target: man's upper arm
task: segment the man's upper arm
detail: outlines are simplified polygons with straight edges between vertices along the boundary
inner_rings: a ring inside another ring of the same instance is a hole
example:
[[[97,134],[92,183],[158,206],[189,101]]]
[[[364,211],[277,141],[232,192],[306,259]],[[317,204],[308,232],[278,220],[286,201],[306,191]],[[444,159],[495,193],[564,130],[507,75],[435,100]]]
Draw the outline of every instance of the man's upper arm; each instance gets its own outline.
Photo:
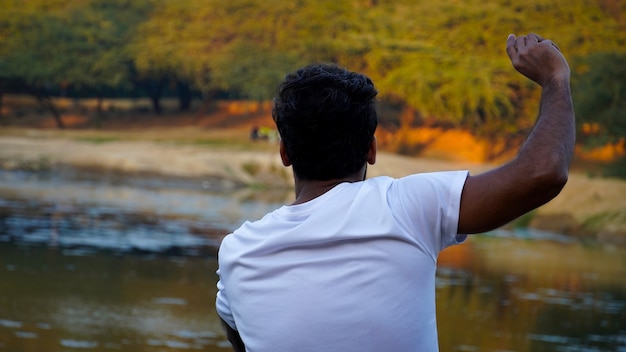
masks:
[[[481,233],[495,229],[544,204],[553,198],[560,192],[566,181],[558,173],[547,170],[543,173],[535,168],[526,170],[522,162],[515,160],[510,163],[488,172],[475,176],[468,176],[462,192],[460,208],[458,233],[463,234]]]

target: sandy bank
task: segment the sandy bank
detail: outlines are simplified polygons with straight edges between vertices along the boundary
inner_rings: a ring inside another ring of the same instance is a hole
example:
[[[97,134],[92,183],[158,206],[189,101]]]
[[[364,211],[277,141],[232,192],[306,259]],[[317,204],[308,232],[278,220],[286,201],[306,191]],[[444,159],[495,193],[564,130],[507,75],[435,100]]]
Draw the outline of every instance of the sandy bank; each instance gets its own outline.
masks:
[[[0,168],[13,169],[50,170],[62,166],[135,174],[157,174],[165,176],[203,178],[224,187],[258,184],[287,187],[292,184],[291,171],[282,166],[275,148],[270,145],[244,150],[234,148],[140,140],[114,140],[102,142],[84,141],[68,138],[51,137],[34,132],[26,136],[0,135]],[[553,201],[520,220],[520,224],[541,229],[622,244],[626,244],[626,182],[612,179],[590,178],[583,174],[574,173],[562,193]],[[413,173],[442,170],[469,169],[473,174],[489,169],[488,165],[403,157],[383,152],[379,154],[377,164],[369,168],[368,176],[388,175],[398,177]]]

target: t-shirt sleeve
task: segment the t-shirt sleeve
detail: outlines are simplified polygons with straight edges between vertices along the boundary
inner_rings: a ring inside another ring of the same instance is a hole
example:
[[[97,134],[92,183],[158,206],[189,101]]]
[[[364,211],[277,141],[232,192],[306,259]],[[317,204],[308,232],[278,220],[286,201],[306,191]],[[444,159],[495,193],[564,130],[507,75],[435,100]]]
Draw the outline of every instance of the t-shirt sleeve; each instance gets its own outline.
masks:
[[[218,314],[229,326],[235,330],[237,330],[232,312],[227,297],[225,287],[221,279],[217,283],[217,289],[218,289],[216,301],[216,309]],[[220,271],[218,268],[217,273],[219,277]]]
[[[440,251],[448,246],[462,242],[467,236],[457,234],[460,209],[461,194],[468,175],[468,171],[447,171],[443,172],[425,173],[408,176],[395,181],[389,191],[388,202],[394,213],[397,221],[403,225],[407,232],[414,236],[435,259]]]

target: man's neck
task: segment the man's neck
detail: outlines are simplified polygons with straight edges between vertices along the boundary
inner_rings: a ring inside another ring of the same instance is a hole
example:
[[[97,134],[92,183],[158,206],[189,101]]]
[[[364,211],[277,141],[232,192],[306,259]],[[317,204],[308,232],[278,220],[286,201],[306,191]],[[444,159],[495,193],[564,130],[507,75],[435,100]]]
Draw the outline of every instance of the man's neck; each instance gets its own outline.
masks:
[[[366,165],[363,169],[352,175],[342,178],[322,181],[318,180],[303,180],[294,175],[296,200],[290,205],[302,204],[318,197],[330,190],[340,183],[348,182],[350,183],[363,181],[366,177]]]

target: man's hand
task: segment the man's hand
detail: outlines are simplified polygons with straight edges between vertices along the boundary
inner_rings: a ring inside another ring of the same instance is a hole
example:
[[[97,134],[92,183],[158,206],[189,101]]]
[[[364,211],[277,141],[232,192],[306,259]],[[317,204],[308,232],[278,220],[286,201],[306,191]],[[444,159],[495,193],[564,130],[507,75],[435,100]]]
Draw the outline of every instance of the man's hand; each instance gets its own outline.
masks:
[[[513,34],[510,34],[507,39],[506,51],[515,69],[530,79],[534,81],[543,87],[550,82],[554,80],[569,80],[570,70],[568,63],[561,53],[558,47],[551,41],[543,38],[536,34],[531,33],[525,36],[517,37]]]

